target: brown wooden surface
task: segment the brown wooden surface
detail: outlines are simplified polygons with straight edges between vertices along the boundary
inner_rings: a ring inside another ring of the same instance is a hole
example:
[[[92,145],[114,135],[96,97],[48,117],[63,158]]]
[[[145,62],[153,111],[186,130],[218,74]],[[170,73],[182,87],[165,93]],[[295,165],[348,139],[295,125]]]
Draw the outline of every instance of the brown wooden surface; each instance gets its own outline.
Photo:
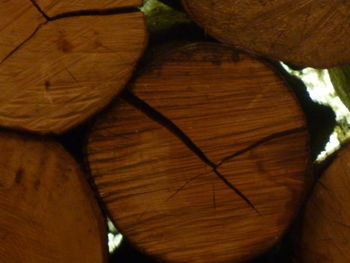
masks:
[[[24,0],[16,0],[12,1],[1,1],[0,5],[0,63],[12,51],[17,47],[34,32],[38,25],[45,22],[45,20],[42,16],[32,4],[30,1]]]
[[[5,263],[25,262],[32,263],[64,263],[71,262],[102,263],[107,261],[106,233],[104,220],[85,178],[75,161],[66,153],[62,146],[45,139],[5,132],[0,132],[0,258],[0,262]]]
[[[115,222],[128,239],[148,254],[167,262],[242,262],[263,252],[277,242],[290,223],[298,209],[306,183],[305,171],[308,161],[308,138],[303,115],[294,97],[277,75],[266,65],[218,44],[198,43],[170,51],[139,75],[132,85],[132,93],[126,91],[113,108],[96,122],[89,137],[88,154],[91,171],[98,189]]]
[[[28,6],[22,13],[18,14],[12,11],[22,7],[20,0],[0,3],[1,20],[0,39],[0,89],[0,125],[43,133],[61,133],[85,120],[108,103],[124,86],[129,79],[136,63],[141,55],[146,44],[146,32],[144,18],[142,12],[134,12],[105,16],[93,15],[68,17],[51,21],[44,21],[40,13],[32,6]]]
[[[300,255],[302,255],[303,263],[341,263],[348,262],[350,257],[350,245],[349,241],[350,229],[350,212],[348,208],[350,201],[350,145],[347,145],[336,158],[331,165],[322,176],[316,186],[313,194],[310,199],[306,208],[303,230]]]
[[[219,40],[258,55],[266,56],[272,59],[285,61],[297,65],[319,67],[328,67],[350,63],[349,37],[350,27],[347,22],[350,12],[350,1],[326,0],[321,1],[317,0],[245,0],[182,0],[185,7],[191,17],[208,33]]]
[[[59,15],[63,13],[75,12],[85,10],[92,10],[111,9],[128,7],[132,7],[141,6],[144,2],[141,0],[33,0],[47,16],[52,17]]]

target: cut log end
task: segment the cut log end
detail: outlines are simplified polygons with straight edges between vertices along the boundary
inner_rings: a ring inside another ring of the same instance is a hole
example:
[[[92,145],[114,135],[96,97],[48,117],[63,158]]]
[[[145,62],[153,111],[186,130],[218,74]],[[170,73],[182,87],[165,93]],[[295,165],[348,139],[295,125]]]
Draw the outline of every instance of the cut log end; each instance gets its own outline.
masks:
[[[0,4],[1,27],[0,40],[0,125],[12,128],[27,130],[40,133],[61,133],[81,123],[109,103],[112,99],[125,85],[130,78],[136,64],[146,45],[147,39],[144,17],[141,12],[131,12],[111,14],[107,16],[91,15],[65,17],[57,20],[47,21],[33,5],[29,6],[30,1],[24,1],[26,9],[19,13],[15,12],[17,7],[21,10],[22,6],[17,3],[22,1],[8,1]],[[57,1],[62,4],[66,1]]]
[[[237,0],[182,0],[183,4],[191,17],[211,35],[221,41],[260,56],[265,56],[271,59],[284,61],[295,65],[322,68],[338,66],[350,62],[349,38],[347,37],[350,33],[350,27],[346,21],[350,13],[350,3],[346,1],[321,1],[314,0],[310,1],[268,0]]]
[[[242,262],[262,253],[276,242],[286,230],[298,209],[306,184],[305,172],[308,161],[308,138],[303,115],[293,96],[273,70],[261,62],[239,54],[233,50],[218,44],[198,43],[173,49],[155,61],[135,79],[131,91],[126,91],[112,109],[97,121],[90,134],[88,148],[88,158],[97,188],[115,222],[130,241],[147,253],[166,262]]]
[[[21,262],[54,263],[80,262],[105,263],[107,259],[105,222],[86,180],[75,162],[64,150],[60,145],[45,139],[5,132],[0,132],[0,168],[1,172],[0,187],[0,262],[5,263]]]
[[[350,200],[350,195],[349,191],[350,183],[350,170],[348,165],[350,158],[350,148],[348,144],[336,158],[331,165],[322,176],[316,186],[313,194],[307,205],[303,229],[300,255],[304,263],[340,263],[347,262],[350,256],[350,245],[348,240],[350,225],[350,213],[348,207]]]

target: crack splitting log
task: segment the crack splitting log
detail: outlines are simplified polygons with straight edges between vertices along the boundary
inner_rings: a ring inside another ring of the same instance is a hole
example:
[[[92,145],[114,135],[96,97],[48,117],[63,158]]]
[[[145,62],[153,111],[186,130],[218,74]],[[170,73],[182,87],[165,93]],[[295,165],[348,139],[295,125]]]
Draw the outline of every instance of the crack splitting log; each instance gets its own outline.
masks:
[[[169,50],[162,54],[138,73],[131,85],[131,91],[123,92],[121,98],[102,116],[97,120],[90,133],[87,148],[87,156],[91,172],[98,190],[115,223],[132,243],[150,255],[166,262],[243,262],[265,251],[279,239],[292,220],[299,207],[306,185],[305,171],[308,163],[308,136],[303,115],[292,94],[270,67],[220,44],[210,43],[196,43]]]
[[[305,209],[304,220],[302,230],[302,235],[301,242],[297,245],[300,249],[298,253],[302,260],[301,262],[310,263],[341,263],[348,262],[350,255],[350,245],[348,241],[350,233],[350,212],[348,208],[350,200],[350,194],[349,190],[350,184],[350,170],[349,166],[350,154],[350,146],[348,143],[335,158],[331,165],[325,171],[317,183]]]
[[[184,6],[190,16],[209,34],[224,43],[233,45],[238,48],[260,56],[265,56],[271,59],[284,61],[295,65],[322,68],[327,68],[350,63],[349,35],[350,27],[347,21],[350,14],[350,1],[324,0],[238,0],[181,0]]]
[[[211,167],[215,175],[227,185],[232,191],[238,195],[251,207],[259,213],[249,199],[225,178],[218,170],[222,163],[218,165],[210,161],[207,157],[192,141],[189,137],[170,120],[168,119],[159,112],[155,111],[154,109],[138,98],[129,92],[125,91],[122,95],[122,98],[134,106],[139,109],[147,115],[152,119],[167,128],[171,132],[175,135],[198,157],[206,164]]]
[[[84,10],[100,10],[117,9],[121,9],[140,6],[143,4],[143,0],[112,0],[114,1],[108,0],[73,0],[75,1],[69,0],[31,0],[37,7],[43,13],[48,17],[52,18],[53,17],[59,16],[66,13],[71,13],[78,12]]]
[[[122,89],[129,79],[136,63],[146,46],[146,32],[143,14],[132,9],[125,9],[125,7],[139,2],[134,0],[113,3],[113,9],[103,9],[105,5],[100,1],[100,10],[85,10],[75,11],[82,6],[79,1],[53,1],[47,8],[40,6],[42,1],[34,2],[24,0],[6,1],[0,4],[0,29],[0,125],[13,128],[41,133],[61,133],[79,124],[105,106]],[[57,14],[48,12],[56,9],[67,13]],[[91,0],[91,7],[98,8],[97,1]],[[51,18],[52,13],[57,16]]]
[[[0,262],[5,263],[21,262],[52,263],[82,262],[87,263],[107,263],[106,231],[104,219],[85,177],[72,157],[64,150],[62,146],[50,140],[45,138],[1,131],[0,136],[0,225]]]

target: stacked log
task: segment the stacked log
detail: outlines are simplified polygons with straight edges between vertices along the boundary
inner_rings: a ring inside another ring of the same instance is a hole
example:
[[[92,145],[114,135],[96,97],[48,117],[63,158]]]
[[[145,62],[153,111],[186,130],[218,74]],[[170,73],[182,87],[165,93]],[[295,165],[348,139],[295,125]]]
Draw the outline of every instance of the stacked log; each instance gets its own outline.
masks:
[[[1,18],[0,24],[0,125],[8,127],[42,133],[62,133],[79,124],[108,104],[112,99],[125,85],[131,76],[137,61],[141,55],[146,44],[146,32],[144,19],[141,12],[129,11],[125,13],[118,11],[127,6],[137,6],[141,1],[130,0],[126,1],[94,1],[38,1],[37,6],[26,0],[1,2],[0,14]],[[90,9],[115,8],[104,10],[90,10]]]
[[[182,0],[184,6],[190,16],[211,35],[224,43],[233,45],[240,49],[275,60],[281,60],[295,65],[322,68],[332,67],[345,64],[350,62],[349,38],[350,28],[346,22],[350,12],[350,3],[346,1],[325,0],[321,1],[313,0],[309,1],[271,0],[194,0]]]
[[[308,173],[310,165],[308,128],[304,115],[293,92],[271,64],[259,57],[282,61],[301,66],[328,67],[347,63],[350,59],[350,52],[347,48],[349,29],[345,22],[350,6],[347,1],[199,0],[182,0],[185,10],[204,31],[221,42],[199,42],[187,44],[170,43],[164,48],[157,48],[153,56],[144,57],[142,68],[136,66],[147,45],[147,28],[144,16],[140,11],[141,0],[18,0],[0,2],[0,262],[8,263],[19,262],[80,262],[107,263],[105,218],[108,214],[128,240],[143,252],[163,262],[240,263],[249,261],[272,248],[284,235],[298,213],[307,193],[309,182]],[[301,252],[305,262],[346,262],[348,245],[346,235],[349,227],[346,209],[347,163],[349,149],[343,151],[318,183],[306,211]],[[86,124],[93,116],[95,121],[87,134],[79,133],[79,137],[87,136],[84,156],[86,160],[84,170],[55,139],[79,125]],[[180,0],[161,0],[181,12]],[[251,54],[239,52],[236,47]]]
[[[126,91],[110,110],[98,119],[89,136],[88,157],[91,172],[98,190],[110,214],[120,229],[132,243],[147,253],[165,262],[244,262],[272,247],[287,229],[297,212],[305,191],[307,179],[305,175],[308,163],[308,135],[303,115],[293,95],[274,71],[263,63],[219,44],[198,43],[179,47],[162,54],[147,65],[145,70],[138,74],[131,86],[131,91]]]
[[[80,124],[107,105],[120,91],[128,81],[146,45],[146,29],[143,15],[136,7],[142,4],[140,0],[106,1],[89,0],[83,1],[38,1],[16,0],[17,1],[0,1],[0,125],[9,128],[43,134],[60,134]],[[52,263],[82,262],[101,263],[107,262],[107,236],[105,219],[85,175],[80,169],[78,165],[60,145],[52,139],[7,131],[0,131],[0,262],[7,263],[19,262]]]
[[[62,146],[48,139],[32,136],[0,131],[0,167],[1,171],[0,186],[0,262],[8,263],[12,262],[61,263],[72,262],[105,263],[107,259],[106,248],[106,234],[103,217],[92,192],[88,185],[85,177],[76,163],[63,148]]]
[[[350,200],[349,187],[349,178],[350,172],[349,168],[350,152],[349,144],[338,154],[335,160],[325,172],[317,183],[314,191],[307,205],[304,220],[300,252],[303,262],[308,263],[340,263],[347,262],[350,254],[350,246],[348,240],[350,224],[350,214],[347,205]]]

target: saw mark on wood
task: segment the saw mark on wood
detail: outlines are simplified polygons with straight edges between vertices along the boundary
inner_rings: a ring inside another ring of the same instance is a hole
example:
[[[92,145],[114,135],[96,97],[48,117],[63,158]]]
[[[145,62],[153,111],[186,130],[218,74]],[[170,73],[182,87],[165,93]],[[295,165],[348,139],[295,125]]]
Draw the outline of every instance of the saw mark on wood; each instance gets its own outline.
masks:
[[[159,112],[152,108],[152,107],[129,91],[126,90],[121,93],[121,97],[130,104],[142,112],[146,115],[151,119],[155,121],[167,129],[179,139],[199,158],[206,164],[211,167],[216,176],[236,194],[242,198],[249,206],[259,214],[259,212],[251,201],[223,175],[217,170],[217,165],[209,159],[199,147],[178,127],[169,119]]]
[[[66,67],[65,68],[66,72],[70,75],[73,80],[78,83],[79,81],[77,79],[70,70]]]

